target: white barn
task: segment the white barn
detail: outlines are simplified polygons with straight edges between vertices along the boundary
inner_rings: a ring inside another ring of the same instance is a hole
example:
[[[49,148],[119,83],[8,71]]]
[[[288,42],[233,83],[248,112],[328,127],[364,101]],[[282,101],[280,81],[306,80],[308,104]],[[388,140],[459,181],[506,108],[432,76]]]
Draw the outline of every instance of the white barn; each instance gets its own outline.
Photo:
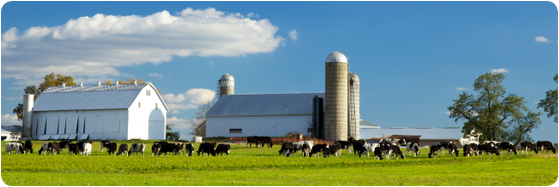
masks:
[[[118,139],[122,140],[139,139],[161,140],[165,139],[166,115],[169,110],[161,96],[154,85],[148,82],[146,83],[133,84],[91,85],[65,86],[51,87],[42,92],[34,102],[34,106],[32,110],[31,130],[32,138],[44,140],[49,139],[89,139],[93,140],[110,139]]]
[[[261,136],[269,136],[274,137],[286,135],[289,132],[303,132],[304,135],[308,135],[307,129],[312,122],[313,112],[313,97],[317,96],[324,99],[324,93],[287,93],[285,94],[245,94],[223,95],[206,114],[206,137],[216,137],[220,136],[229,137],[244,137],[256,135]]]

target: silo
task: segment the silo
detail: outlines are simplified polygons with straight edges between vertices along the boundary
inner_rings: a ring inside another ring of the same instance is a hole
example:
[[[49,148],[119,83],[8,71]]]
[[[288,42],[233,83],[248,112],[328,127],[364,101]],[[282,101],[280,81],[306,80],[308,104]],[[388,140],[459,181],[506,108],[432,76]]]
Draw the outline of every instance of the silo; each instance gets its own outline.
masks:
[[[234,94],[234,77],[228,73],[225,73],[218,81],[219,93],[219,97],[223,96],[224,95]]]
[[[22,132],[22,137],[25,138],[31,138],[32,134],[32,111],[34,103],[34,94],[25,94],[23,97],[23,111]]]
[[[348,109],[349,113],[349,117],[348,121],[349,127],[348,134],[355,139],[360,139],[359,134],[359,124],[360,114],[359,110],[360,106],[360,92],[359,77],[354,73],[350,72],[349,75],[349,107]]]
[[[347,132],[348,112],[348,62],[345,55],[336,51],[327,56],[326,60],[325,77],[325,133],[326,140],[332,142],[332,143],[338,140],[347,140],[348,130]]]

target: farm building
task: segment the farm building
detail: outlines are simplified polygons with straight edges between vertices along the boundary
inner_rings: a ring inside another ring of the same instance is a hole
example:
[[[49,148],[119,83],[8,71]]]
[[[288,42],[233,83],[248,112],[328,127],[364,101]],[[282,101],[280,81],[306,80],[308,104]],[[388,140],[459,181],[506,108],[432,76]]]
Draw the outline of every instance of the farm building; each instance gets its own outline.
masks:
[[[21,137],[22,126],[18,125],[2,125],[1,128],[1,140],[4,141],[19,141]]]
[[[161,140],[165,139],[166,115],[169,110],[155,86],[150,83],[119,84],[103,85],[99,81],[98,85],[85,85],[50,87],[40,94],[33,103],[32,96],[26,95],[24,103],[32,107],[25,106],[24,109],[33,107],[31,111],[24,111],[23,136],[41,140],[52,139],[89,139],[93,140],[108,139],[142,139]],[[29,117],[30,124],[25,122]]]

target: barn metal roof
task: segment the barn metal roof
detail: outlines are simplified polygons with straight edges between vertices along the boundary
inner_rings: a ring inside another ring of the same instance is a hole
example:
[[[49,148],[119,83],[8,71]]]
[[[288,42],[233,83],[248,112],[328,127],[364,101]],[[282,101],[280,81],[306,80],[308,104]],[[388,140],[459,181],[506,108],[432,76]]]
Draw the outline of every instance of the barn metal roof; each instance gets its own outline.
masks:
[[[157,90],[151,83],[147,82],[148,83],[128,84],[122,84],[100,85],[68,86],[50,87],[41,93],[34,103],[33,111],[49,111],[72,110],[85,110],[108,109],[122,109],[130,107],[142,89],[149,85],[155,90]],[[155,92],[163,104],[166,110],[169,111],[164,101],[157,91]]]
[[[461,128],[457,127],[439,128],[415,128],[410,127],[406,128],[402,128],[398,129],[390,128],[382,128],[378,129],[366,128],[360,128],[360,138],[365,139],[374,138],[378,138],[387,137],[393,135],[417,135],[421,136],[421,139],[428,140],[457,140],[462,138],[464,134],[461,132]]]
[[[221,97],[207,113],[206,116],[232,116],[255,115],[308,115],[312,114],[312,100],[315,95],[324,99],[324,93],[284,93],[282,94],[241,94],[225,95]]]

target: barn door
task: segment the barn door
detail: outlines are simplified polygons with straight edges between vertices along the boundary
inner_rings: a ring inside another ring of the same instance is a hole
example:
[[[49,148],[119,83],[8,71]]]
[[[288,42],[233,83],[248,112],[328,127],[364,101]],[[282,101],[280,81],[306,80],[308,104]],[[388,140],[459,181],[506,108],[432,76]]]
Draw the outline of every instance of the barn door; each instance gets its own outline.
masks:
[[[148,139],[153,140],[164,140],[165,138],[165,118],[162,111],[159,109],[155,109],[150,113],[149,120],[148,135]]]

